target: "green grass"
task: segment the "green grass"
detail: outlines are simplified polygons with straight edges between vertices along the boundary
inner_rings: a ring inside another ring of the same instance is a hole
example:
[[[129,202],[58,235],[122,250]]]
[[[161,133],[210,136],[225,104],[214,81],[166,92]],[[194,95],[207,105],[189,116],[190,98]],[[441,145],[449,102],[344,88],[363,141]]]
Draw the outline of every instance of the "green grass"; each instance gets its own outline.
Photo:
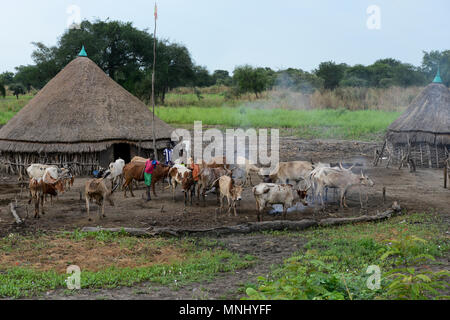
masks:
[[[226,102],[222,94],[202,94],[203,99],[199,100],[195,94],[168,94],[166,100],[167,107],[157,106],[156,115],[166,122],[175,125],[193,125],[194,121],[202,121],[203,125],[232,128],[272,128],[289,129],[289,134],[298,136],[302,138],[324,138],[370,140],[379,140],[384,134],[388,126],[399,116],[401,112],[393,112],[374,110],[349,111],[344,109],[332,109],[295,110],[289,109],[242,107],[234,107],[239,101]],[[20,96],[19,100],[12,96],[8,96],[4,99],[0,99],[0,124],[6,124],[33,96]]]
[[[247,128],[295,128],[299,136],[307,138],[331,138],[354,139],[366,139],[378,135],[382,135],[386,129],[400,114],[399,112],[390,112],[370,110],[353,111],[324,109],[314,110],[257,109],[249,108],[216,107],[204,108],[191,106],[179,108],[171,107],[159,107],[156,112],[157,116],[170,124],[191,124],[195,121],[201,121],[205,125]]]
[[[147,281],[169,286],[174,289],[194,281],[212,281],[217,274],[232,271],[249,267],[255,261],[252,256],[241,257],[234,253],[216,247],[216,242],[193,239],[168,239],[160,238],[156,240],[162,246],[174,245],[182,249],[185,253],[185,259],[169,264],[156,264],[144,267],[130,267],[120,268],[113,266],[94,272],[87,270],[81,270],[81,288],[86,289],[115,288],[121,286],[130,286],[134,284]],[[0,297],[30,297],[49,290],[62,289],[66,288],[65,280],[68,275],[63,273],[59,273],[53,270],[43,271],[25,267],[11,267],[0,271]],[[93,240],[105,243],[117,242],[126,247],[132,247],[136,241],[147,241],[146,239],[133,237],[123,233],[116,234],[107,232],[89,233],[77,231],[64,233],[56,236],[76,242]],[[34,237],[11,236],[1,239],[1,245],[0,250],[8,252],[16,250],[22,239],[32,239],[38,244],[40,236]],[[149,239],[153,244],[156,239]]]
[[[26,95],[24,96],[19,96],[19,100],[18,98],[17,100],[15,96],[7,96],[4,98],[0,97],[0,124],[5,124],[23,107],[34,97],[30,95]]]
[[[440,265],[439,258],[448,257],[450,243],[446,233],[447,227],[438,216],[427,214],[412,214],[414,215],[396,217],[382,223],[368,223],[335,227],[319,228],[308,230],[303,233],[274,233],[274,237],[281,234],[297,237],[301,236],[309,240],[303,249],[295,253],[267,277],[258,277],[258,283],[248,285],[246,292],[251,299],[394,299],[399,298],[389,287],[390,279],[385,276],[391,270],[399,265],[407,266],[418,256],[432,256],[437,258],[437,262],[429,261],[415,266],[416,275],[420,269],[428,268],[433,263],[437,268],[445,270],[449,267]],[[369,265],[378,265],[383,273],[380,290],[371,290],[365,285],[369,276],[366,271]],[[401,251],[405,254],[400,262],[391,257],[385,260],[380,257],[391,249],[395,241],[400,241],[404,246]],[[409,239],[414,237],[426,240],[412,243]],[[428,298],[438,297],[441,293],[437,294]]]

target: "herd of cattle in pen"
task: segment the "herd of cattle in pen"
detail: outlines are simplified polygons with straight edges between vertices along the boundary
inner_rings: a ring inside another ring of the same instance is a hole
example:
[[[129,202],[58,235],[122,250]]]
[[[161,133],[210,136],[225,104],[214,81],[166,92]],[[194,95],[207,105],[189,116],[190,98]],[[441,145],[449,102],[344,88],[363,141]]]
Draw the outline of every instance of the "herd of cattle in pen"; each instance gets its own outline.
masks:
[[[231,209],[237,215],[236,204],[241,200],[244,188],[251,187],[256,203],[257,221],[263,221],[262,214],[266,206],[278,204],[283,206],[283,216],[285,220],[287,209],[295,205],[297,197],[304,206],[313,201],[324,205],[324,197],[330,187],[339,191],[340,207],[347,207],[346,194],[350,187],[359,186],[372,187],[375,183],[361,171],[357,174],[353,173],[352,168],[345,168],[340,164],[336,166],[320,163],[316,164],[306,161],[279,162],[273,170],[267,174],[264,168],[258,167],[247,159],[240,157],[236,158],[238,164],[228,164],[226,157],[216,157],[207,163],[195,164],[190,157],[184,163],[180,158],[170,165],[159,164],[155,167],[152,175],[151,184],[148,188],[148,200],[150,200],[150,187],[156,197],[155,185],[159,182],[168,182],[168,187],[163,186],[163,190],[171,188],[174,202],[178,184],[184,194],[184,205],[191,204],[196,194],[198,205],[202,194],[204,206],[206,195],[212,192],[216,193],[221,213],[225,208],[225,197],[227,200],[228,212],[231,216]],[[134,181],[143,181],[147,158],[135,157],[128,163],[119,158],[106,169],[100,169],[95,178],[89,179],[85,182],[84,189],[87,214],[90,221],[90,202],[95,202],[99,207],[98,212],[99,218],[105,217],[104,208],[106,201],[113,205],[112,193],[121,185],[126,199],[128,189],[134,198],[133,187]],[[39,164],[32,164],[26,169],[30,178],[29,187],[31,196],[29,202],[33,201],[35,208],[35,218],[39,218],[40,214],[44,214],[43,206],[48,194],[51,198],[72,188],[74,181],[74,177],[69,168],[59,168],[55,166]],[[255,173],[264,181],[253,187],[250,173]],[[363,205],[360,188],[360,204]]]

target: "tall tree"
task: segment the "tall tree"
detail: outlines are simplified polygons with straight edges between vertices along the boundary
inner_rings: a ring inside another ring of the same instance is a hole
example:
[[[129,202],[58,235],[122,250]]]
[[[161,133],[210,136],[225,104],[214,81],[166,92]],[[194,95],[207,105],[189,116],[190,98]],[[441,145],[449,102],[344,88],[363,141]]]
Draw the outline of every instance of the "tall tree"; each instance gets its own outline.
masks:
[[[15,73],[6,71],[0,74],[0,83],[1,81],[4,85],[8,85],[14,82],[14,74]]]
[[[436,74],[438,67],[440,72],[441,78],[443,82],[447,87],[450,86],[450,50],[440,51],[435,51],[425,52],[422,60],[422,70],[426,75],[428,83],[433,80]]]
[[[236,86],[240,92],[254,92],[258,99],[258,95],[268,87],[269,81],[268,73],[266,69],[262,68],[255,68],[249,65],[242,66],[236,67],[233,73],[233,81]]]
[[[81,23],[80,29],[70,29],[63,34],[56,47],[47,47],[41,43],[35,43],[37,48],[33,53],[33,58],[40,73],[44,84],[52,78],[66,65],[76,57],[82,45],[86,48],[89,57],[112,78],[132,93],[145,100],[150,100],[151,84],[151,75],[153,64],[153,36],[145,30],[139,30],[133,26],[131,22],[109,21],[98,20],[91,22],[86,20]],[[189,52],[186,47],[162,39],[158,40],[157,53],[158,58],[155,68],[156,72],[155,97],[164,99],[165,94],[169,88],[192,81],[193,65]]]
[[[343,64],[337,64],[331,60],[327,62],[322,62],[319,66],[315,73],[318,77],[322,78],[324,82],[324,88],[332,90],[338,86],[340,82],[343,78],[347,65]]]
[[[19,95],[22,95],[26,93],[25,88],[22,84],[18,83],[14,83],[9,86],[9,90],[12,91],[14,96],[16,96],[17,100],[19,97]]]
[[[6,96],[6,89],[3,83],[1,81],[0,84],[0,95],[3,97],[1,98],[5,98]]]

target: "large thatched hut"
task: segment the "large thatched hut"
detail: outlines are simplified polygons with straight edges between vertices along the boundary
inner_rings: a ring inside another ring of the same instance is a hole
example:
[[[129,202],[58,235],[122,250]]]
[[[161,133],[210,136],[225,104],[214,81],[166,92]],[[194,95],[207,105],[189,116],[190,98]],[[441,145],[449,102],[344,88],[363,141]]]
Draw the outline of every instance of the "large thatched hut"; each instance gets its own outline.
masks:
[[[105,166],[118,157],[128,161],[135,155],[153,157],[152,114],[146,105],[110,78],[88,57],[81,54],[71,62],[60,72],[19,112],[0,130],[0,157],[7,170],[14,172],[23,171],[24,164],[37,163],[69,164],[79,173],[87,173],[100,165]],[[155,124],[156,144],[159,154],[170,142],[172,127],[155,116]]]
[[[426,87],[412,102],[405,112],[389,126],[386,137],[387,141],[393,153],[393,158],[397,163],[409,153],[409,156],[417,167],[439,168],[444,166],[444,162],[450,150],[450,94],[449,89],[443,84],[438,72],[433,82]]]

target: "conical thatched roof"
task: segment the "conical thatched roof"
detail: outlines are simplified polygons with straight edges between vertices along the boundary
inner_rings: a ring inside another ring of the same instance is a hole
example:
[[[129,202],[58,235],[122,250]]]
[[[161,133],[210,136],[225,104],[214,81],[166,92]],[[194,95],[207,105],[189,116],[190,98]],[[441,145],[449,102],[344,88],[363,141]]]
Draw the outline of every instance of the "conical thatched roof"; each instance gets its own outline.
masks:
[[[450,93],[448,88],[442,83],[431,83],[414,99],[406,111],[388,127],[387,138],[390,142],[395,144],[400,143],[407,143],[409,138],[412,143],[425,143],[441,145],[450,145]]]
[[[59,73],[14,117],[0,130],[0,150],[16,152],[91,152],[104,150],[114,143],[140,143],[141,148],[152,148],[152,114],[145,104],[131,94],[105,74],[93,61],[86,57],[78,57],[71,62]],[[169,139],[173,128],[155,116],[156,134],[156,140]]]

